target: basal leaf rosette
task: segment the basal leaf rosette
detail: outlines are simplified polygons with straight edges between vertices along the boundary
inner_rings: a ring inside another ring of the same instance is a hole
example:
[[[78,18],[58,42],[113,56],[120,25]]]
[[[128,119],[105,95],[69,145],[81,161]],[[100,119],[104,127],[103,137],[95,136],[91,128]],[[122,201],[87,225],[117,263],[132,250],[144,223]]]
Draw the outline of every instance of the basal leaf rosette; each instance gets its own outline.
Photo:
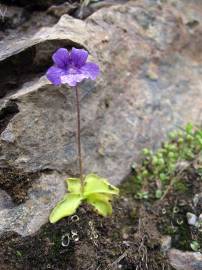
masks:
[[[63,198],[56,206],[51,213],[50,218],[49,217],[51,223],[54,223],[65,217],[69,216],[75,213],[80,204],[85,201],[89,204],[92,205],[95,210],[101,215],[105,217],[112,214],[112,210],[111,201],[113,196],[119,196],[119,189],[109,183],[107,179],[100,177],[95,174],[90,174],[85,177],[84,182],[84,188],[82,192],[81,183],[79,178],[69,178],[66,180],[68,192]]]

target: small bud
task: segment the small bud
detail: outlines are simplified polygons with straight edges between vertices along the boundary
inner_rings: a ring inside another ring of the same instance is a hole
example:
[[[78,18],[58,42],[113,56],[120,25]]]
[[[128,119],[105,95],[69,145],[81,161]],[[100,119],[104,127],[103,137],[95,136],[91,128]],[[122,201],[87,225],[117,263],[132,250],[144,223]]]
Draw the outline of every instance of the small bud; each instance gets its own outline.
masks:
[[[161,181],[165,181],[167,178],[166,174],[162,173],[160,173],[160,177],[159,175]]]
[[[152,163],[153,165],[157,165],[158,163],[158,158],[155,156],[153,156],[152,159]]]
[[[169,138],[173,140],[177,137],[177,132],[175,131],[171,132],[170,131]]]
[[[148,176],[149,172],[145,169],[142,173],[142,174],[144,177]]]
[[[146,156],[151,154],[150,150],[148,148],[144,148],[143,150],[143,154]]]
[[[155,193],[155,197],[158,199],[160,199],[162,196],[162,191],[158,189],[157,189]]]
[[[186,137],[187,140],[189,141],[193,141],[194,137],[192,135],[188,134]]]
[[[169,152],[168,155],[168,157],[172,159],[173,158],[175,158],[175,154],[173,152]]]
[[[184,139],[180,137],[179,139],[178,137],[178,143],[181,144],[184,142]]]
[[[161,158],[159,159],[158,160],[158,165],[164,166],[162,165],[166,164],[164,163],[164,159],[162,158]]]

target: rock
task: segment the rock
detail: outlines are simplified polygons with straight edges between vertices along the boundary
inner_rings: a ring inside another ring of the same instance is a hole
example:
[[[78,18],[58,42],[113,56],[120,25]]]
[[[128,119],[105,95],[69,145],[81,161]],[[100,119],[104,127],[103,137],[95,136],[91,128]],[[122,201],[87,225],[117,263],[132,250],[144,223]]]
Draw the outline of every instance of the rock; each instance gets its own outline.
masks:
[[[191,225],[195,226],[197,221],[197,216],[195,214],[187,212],[189,213],[186,214],[187,218],[188,224]]]
[[[19,59],[18,66],[21,73],[31,73],[37,69],[41,72],[49,66],[51,54],[57,47],[75,43],[87,48],[90,52],[94,52],[94,61],[99,62],[95,55],[99,53],[100,64],[102,71],[102,75],[96,83],[87,82],[81,86],[82,136],[86,171],[94,171],[110,178],[113,183],[119,183],[130,170],[130,165],[133,160],[138,158],[138,153],[144,145],[157,147],[168,131],[189,121],[201,122],[200,108],[201,102],[198,96],[202,95],[200,85],[195,83],[200,79],[200,68],[196,69],[197,63],[193,62],[194,70],[190,70],[191,60],[185,53],[181,55],[181,47],[188,43],[188,34],[184,25],[176,19],[175,9],[166,7],[160,14],[158,9],[149,9],[142,13],[143,8],[132,4],[123,6],[119,6],[106,10],[101,10],[91,17],[87,24],[65,15],[55,27],[42,29],[32,39],[15,42],[15,48],[11,43],[7,50],[2,50],[1,59],[11,59],[14,53]],[[77,174],[76,166],[75,129],[75,118],[74,97],[72,91],[53,87],[46,80],[42,79],[31,82],[9,98],[17,104],[19,111],[3,132],[16,139],[14,143],[6,142],[3,137],[1,156],[2,161],[9,161],[14,167],[18,167],[26,171],[33,171],[49,169],[69,172],[73,175]],[[147,68],[152,64],[156,66],[160,78],[156,81],[147,77]],[[123,37],[122,31],[128,27],[127,22],[117,19],[126,12],[131,25]],[[32,64],[30,68],[23,71],[24,59]],[[150,25],[151,15],[156,18],[154,27]],[[176,51],[169,56],[171,42]],[[134,28],[137,40],[133,43],[133,36]],[[147,27],[143,26],[143,21],[148,23]],[[152,44],[148,42],[147,38],[153,40]],[[193,111],[193,99],[196,104]],[[13,74],[11,70],[6,76]],[[99,26],[94,25],[95,20]],[[166,38],[162,33],[167,33]],[[109,67],[113,62],[113,68]],[[180,72],[183,65],[183,73]],[[98,51],[94,48],[100,47]],[[172,83],[169,77],[173,78]],[[148,18],[145,14],[150,14]],[[188,108],[192,113],[188,113]]]
[[[28,195],[29,199],[25,203],[18,205],[14,206],[7,203],[11,200],[5,192],[1,191],[0,196],[0,235],[5,232],[12,231],[17,233],[23,236],[26,236],[35,233],[42,225],[48,221],[48,217],[50,212],[59,200],[61,199],[65,192],[64,181],[65,177],[55,172],[50,174],[42,174],[40,178],[37,181],[33,183],[33,187],[29,190]],[[5,200],[3,205],[3,199]]]
[[[61,19],[56,27],[47,29],[45,27],[35,34],[31,35],[26,35],[25,37],[18,39],[6,39],[4,43],[0,44],[1,48],[0,61],[0,75],[5,79],[0,81],[0,98],[17,88],[24,83],[37,77],[41,76],[42,72],[44,73],[47,68],[51,65],[51,55],[55,49],[61,46],[66,46],[71,44],[77,45],[82,43],[84,39],[89,39],[85,35],[85,25],[82,21],[74,20],[72,18],[67,16],[65,20]],[[63,26],[63,22],[64,23],[69,26],[68,36],[69,40],[65,38],[67,34]],[[36,28],[37,22],[33,21]],[[31,34],[33,29],[30,29]],[[59,36],[57,33],[58,30]]]
[[[14,205],[12,201],[12,198],[4,191],[0,189],[0,209],[12,208]]]
[[[29,13],[27,12],[22,8],[10,6],[8,6],[1,4],[0,7],[0,30],[4,30],[7,28],[15,28],[26,21],[29,17]]]
[[[183,269],[190,270],[201,270],[202,268],[202,254],[198,252],[183,252],[175,249],[171,249],[168,253],[169,259],[171,264],[174,269],[179,270],[185,270]]]
[[[35,173],[41,173],[49,171],[58,173],[57,182],[59,182],[60,174],[74,176],[78,174],[77,158],[75,142],[75,134],[76,118],[74,102],[74,91],[66,87],[54,87],[42,76],[51,64],[51,55],[59,47],[65,47],[70,48],[74,46],[88,49],[92,59],[100,65],[102,73],[99,79],[95,82],[87,81],[80,86],[81,106],[82,149],[85,173],[92,171],[108,178],[114,184],[119,184],[124,177],[130,172],[130,167],[133,162],[139,161],[141,149],[145,147],[157,148],[165,138],[168,132],[189,122],[200,124],[202,120],[201,103],[202,98],[201,67],[202,60],[199,56],[201,49],[199,45],[202,41],[199,26],[190,32],[190,28],[182,19],[183,14],[176,8],[170,5],[153,5],[132,1],[124,5],[119,5],[100,10],[88,18],[84,23],[65,14],[55,26],[43,28],[34,35],[18,39],[8,40],[1,44],[0,57],[0,76],[5,79],[0,81],[0,88],[2,95],[0,101],[0,108],[5,108],[0,111],[2,122],[0,144],[0,167],[10,166],[26,172]],[[23,223],[28,224],[33,212],[28,211],[26,202],[16,208],[1,211],[0,227],[4,230],[12,229],[21,233],[26,233],[21,230]],[[47,220],[49,212],[43,203],[39,210],[42,216],[39,223],[32,223],[31,232],[35,231]],[[10,103],[17,108],[8,120],[6,117],[5,107]],[[48,197],[54,196],[58,198],[63,193],[55,188],[54,192],[48,189],[46,193]],[[15,214],[18,218],[22,214],[21,228],[11,221]],[[38,206],[36,200],[29,199],[34,212]],[[39,199],[43,199],[43,193],[38,194]],[[27,214],[25,221],[21,210]],[[40,188],[43,190],[43,181]]]
[[[195,194],[192,201],[193,203],[193,205],[195,209],[197,215],[199,216],[201,213],[202,207],[201,209],[202,203],[202,193],[198,193],[196,194]]]
[[[197,206],[199,202],[202,197],[202,193],[198,193],[200,194],[195,194],[193,198],[193,203],[194,207],[198,207]]]
[[[182,19],[185,24],[190,28],[190,30],[198,26],[202,21],[201,13],[202,11],[202,2],[199,0],[191,0],[193,1],[187,0],[182,1],[174,0],[172,4],[181,12]],[[168,0],[168,2],[170,1],[172,0]]]
[[[54,5],[48,8],[47,13],[53,15],[58,18],[60,18],[62,15],[67,14],[72,14],[78,7],[78,3],[72,3],[66,2],[60,5]]]
[[[77,18],[84,19],[86,18],[98,10],[105,7],[108,7],[119,4],[123,4],[129,1],[130,0],[101,0],[103,1],[92,2],[90,1],[88,5],[85,4],[85,2],[75,11],[74,16]]]
[[[171,236],[163,236],[161,240],[161,249],[163,252],[167,252],[171,247],[171,243],[172,239]]]

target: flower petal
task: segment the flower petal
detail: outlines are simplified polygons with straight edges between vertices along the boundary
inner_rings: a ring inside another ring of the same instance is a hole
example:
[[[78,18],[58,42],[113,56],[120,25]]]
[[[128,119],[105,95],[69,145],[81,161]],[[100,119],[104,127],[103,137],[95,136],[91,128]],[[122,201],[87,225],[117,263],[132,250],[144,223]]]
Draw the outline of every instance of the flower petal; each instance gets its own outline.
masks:
[[[68,50],[64,48],[62,48],[58,49],[53,55],[52,58],[55,64],[60,68],[64,68],[68,66],[70,59]]]
[[[74,66],[79,68],[83,66],[85,64],[88,57],[88,52],[86,50],[82,49],[80,49],[72,48],[72,50],[70,54],[71,60],[72,60],[72,64],[74,64]]]
[[[86,78],[87,77],[83,74],[68,74],[63,76],[62,75],[61,80],[62,84],[67,84],[72,87],[76,86],[77,84]]]
[[[82,68],[81,66],[80,72],[85,75],[86,78],[90,78],[91,80],[95,80],[98,75],[99,75],[100,71],[100,70],[97,64],[91,63],[92,62],[87,62]]]
[[[61,76],[64,76],[65,75],[65,71],[63,69],[53,66],[51,67],[50,67],[46,73],[46,76],[50,82],[51,81],[54,85],[60,85],[61,83]]]

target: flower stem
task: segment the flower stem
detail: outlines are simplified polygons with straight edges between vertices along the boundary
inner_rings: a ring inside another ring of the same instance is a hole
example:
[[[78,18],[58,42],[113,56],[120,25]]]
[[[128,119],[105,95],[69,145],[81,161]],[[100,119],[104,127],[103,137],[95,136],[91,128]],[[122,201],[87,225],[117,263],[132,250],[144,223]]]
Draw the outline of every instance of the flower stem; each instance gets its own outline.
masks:
[[[83,192],[84,187],[83,172],[82,160],[81,149],[81,136],[80,119],[80,110],[79,93],[77,85],[75,88],[76,96],[76,101],[77,117],[77,139],[78,155],[78,159],[80,175],[81,189],[82,194]]]

